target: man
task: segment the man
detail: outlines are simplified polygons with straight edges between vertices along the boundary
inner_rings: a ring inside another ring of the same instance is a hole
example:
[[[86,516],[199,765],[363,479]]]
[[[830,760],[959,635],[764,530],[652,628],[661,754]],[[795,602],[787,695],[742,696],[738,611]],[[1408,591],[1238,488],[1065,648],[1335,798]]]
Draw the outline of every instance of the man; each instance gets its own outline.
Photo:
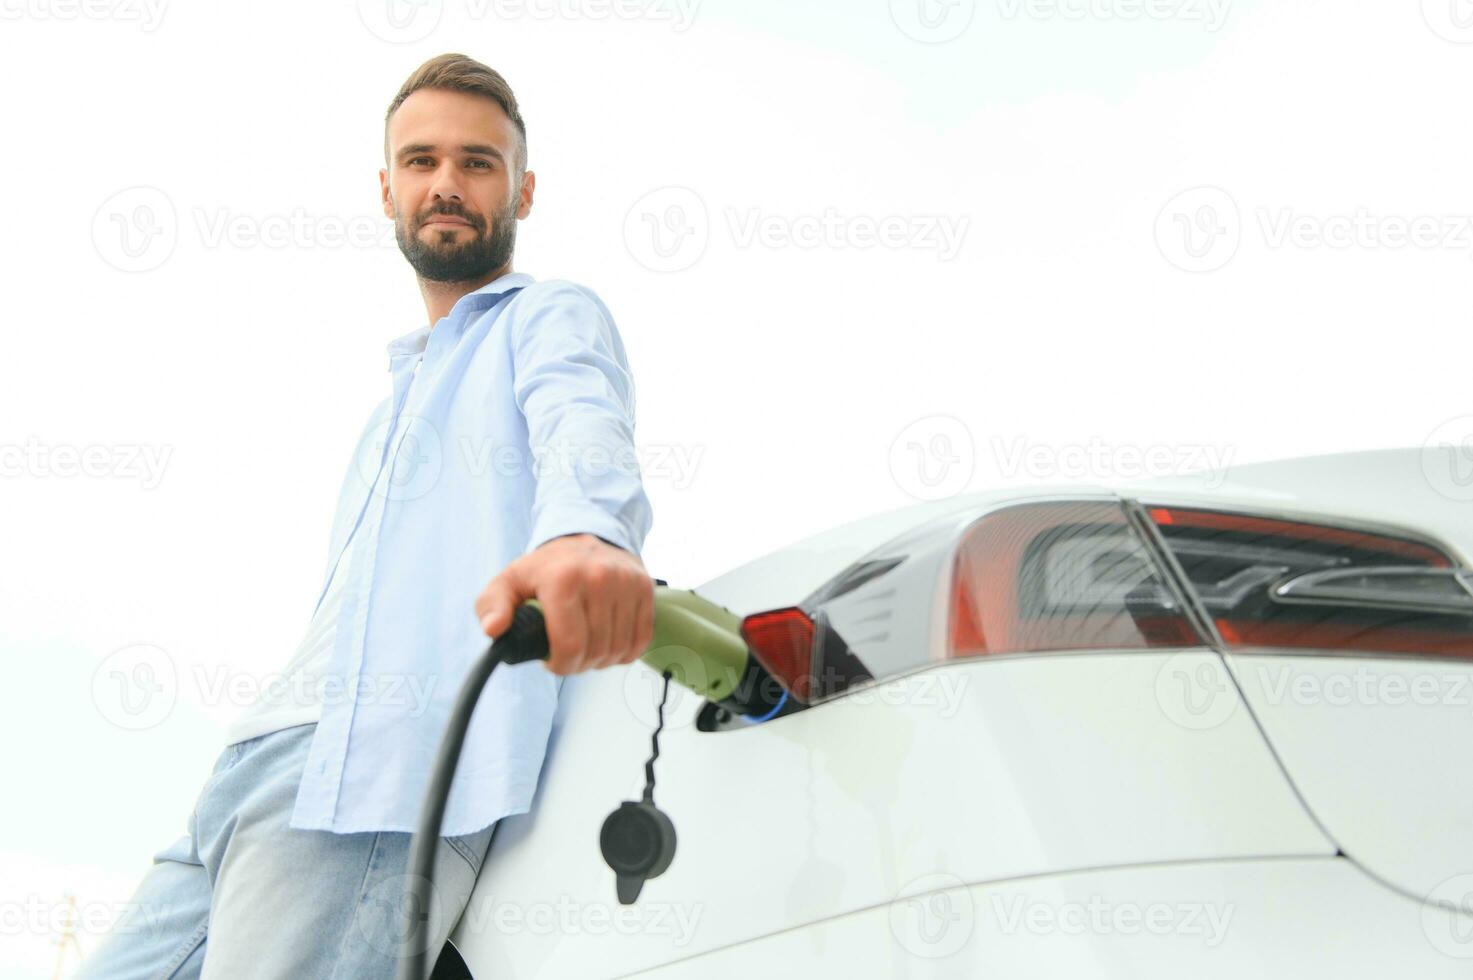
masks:
[[[638,556],[653,519],[633,458],[634,389],[622,343],[607,309],[589,289],[564,281],[540,282],[511,270],[516,224],[531,211],[536,177],[528,170],[525,126],[512,91],[498,73],[462,55],[446,54],[426,62],[407,79],[387,113],[381,200],[426,301],[427,324],[389,344],[392,393],[369,419],[340,493],[323,588],[306,635],[282,673],[291,682],[242,713],[188,821],[188,834],[161,853],[107,942],[82,969],[84,978],[391,978],[399,939],[408,845],[440,732],[468,666],[526,598],[538,598],[546,613],[551,659],[496,670],[474,717],[444,822],[428,931],[432,959],[467,900],[498,819],[530,808],[563,675],[636,660],[653,636],[653,584]]]

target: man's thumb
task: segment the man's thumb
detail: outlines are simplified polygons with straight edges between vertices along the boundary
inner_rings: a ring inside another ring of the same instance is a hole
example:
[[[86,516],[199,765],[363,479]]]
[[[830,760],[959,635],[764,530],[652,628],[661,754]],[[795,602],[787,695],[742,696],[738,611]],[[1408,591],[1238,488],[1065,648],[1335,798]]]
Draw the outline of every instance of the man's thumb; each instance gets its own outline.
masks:
[[[509,628],[515,603],[515,598],[510,589],[505,583],[498,583],[494,590],[487,609],[480,621],[483,632],[493,638],[497,638]]]

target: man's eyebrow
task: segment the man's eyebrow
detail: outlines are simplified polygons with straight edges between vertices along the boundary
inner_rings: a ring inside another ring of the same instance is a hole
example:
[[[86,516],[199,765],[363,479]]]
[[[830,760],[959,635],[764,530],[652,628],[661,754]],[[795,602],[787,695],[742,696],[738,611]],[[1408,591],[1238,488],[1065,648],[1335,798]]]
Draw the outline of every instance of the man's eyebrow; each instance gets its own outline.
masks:
[[[464,144],[459,148],[463,153],[490,156],[504,162],[504,156],[500,150],[490,144]],[[413,154],[433,152],[438,149],[435,144],[421,144],[406,145],[397,153],[400,159]]]

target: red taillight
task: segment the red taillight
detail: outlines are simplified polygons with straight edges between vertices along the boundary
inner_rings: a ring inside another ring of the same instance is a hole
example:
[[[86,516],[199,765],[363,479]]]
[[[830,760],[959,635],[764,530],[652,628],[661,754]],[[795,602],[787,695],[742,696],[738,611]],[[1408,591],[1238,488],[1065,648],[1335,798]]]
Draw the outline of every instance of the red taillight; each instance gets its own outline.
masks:
[[[1118,503],[1102,501],[1021,504],[992,513],[971,525],[958,546],[953,571],[947,655],[951,657],[1078,649],[1139,649],[1201,645],[1202,640],[1177,606]]]
[[[1428,544],[1384,533],[1280,518],[1170,506],[1154,506],[1148,510],[1226,645],[1233,648],[1340,650],[1473,657],[1473,630],[1466,615],[1438,614],[1412,606],[1398,608],[1394,602],[1341,601],[1323,596],[1313,601],[1274,594],[1274,586],[1299,575],[1332,568],[1454,568],[1452,558]],[[1233,582],[1252,582],[1252,587],[1235,588]]]
[[[803,611],[795,606],[746,616],[741,625],[741,634],[760,664],[800,702],[807,703],[813,686],[814,623]]]
[[[1267,542],[1278,540],[1357,550],[1434,567],[1449,567],[1452,562],[1440,551],[1427,545],[1386,535],[1326,525],[1232,513],[1173,507],[1152,507],[1148,513],[1156,523],[1178,529],[1192,528],[1251,537]]]

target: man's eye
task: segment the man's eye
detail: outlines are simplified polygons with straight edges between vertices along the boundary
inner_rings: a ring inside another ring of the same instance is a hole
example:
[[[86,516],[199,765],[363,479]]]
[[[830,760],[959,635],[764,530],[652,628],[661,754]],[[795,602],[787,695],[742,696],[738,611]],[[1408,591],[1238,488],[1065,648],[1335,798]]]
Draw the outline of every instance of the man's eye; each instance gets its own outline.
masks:
[[[472,165],[481,166],[487,169],[492,169],[492,165],[489,161],[477,159],[469,161]]]
[[[419,162],[424,161],[428,161],[430,158],[422,156],[420,157],[413,158],[408,161],[408,165],[413,165]]]

